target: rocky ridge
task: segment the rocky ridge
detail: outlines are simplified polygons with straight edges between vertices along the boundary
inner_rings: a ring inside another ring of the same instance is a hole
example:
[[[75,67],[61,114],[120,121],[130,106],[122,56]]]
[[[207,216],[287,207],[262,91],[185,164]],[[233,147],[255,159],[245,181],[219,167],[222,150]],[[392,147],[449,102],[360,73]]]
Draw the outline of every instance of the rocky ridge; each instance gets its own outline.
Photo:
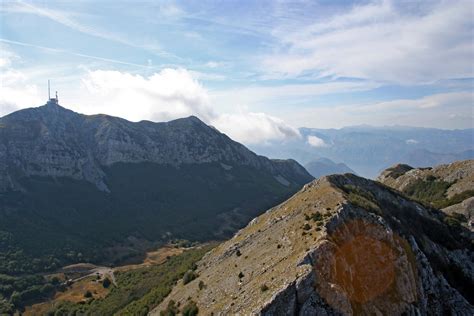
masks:
[[[276,161],[255,154],[243,146],[193,116],[164,123],[157,123],[146,121],[134,123],[120,118],[103,115],[81,115],[52,102],[48,102],[45,106],[21,110],[0,118],[0,192],[8,189],[21,190],[21,184],[16,180],[23,176],[37,176],[68,177],[78,180],[85,180],[95,184],[101,191],[108,191],[103,168],[118,163],[132,163],[147,162],[178,167],[183,164],[198,164],[220,162],[227,166],[238,165],[249,166],[268,172],[290,183],[310,181],[311,177],[299,164],[292,160]]]
[[[410,195],[413,187],[429,183],[445,183],[447,187],[443,193],[443,197],[448,200],[451,199],[452,203],[444,203],[451,205],[441,208],[446,213],[452,215],[456,213],[461,214],[466,217],[466,224],[472,231],[474,228],[474,160],[466,160],[437,166],[432,168],[413,168],[407,165],[396,165],[383,171],[377,180],[393,188]]]
[[[220,245],[205,256],[195,272],[199,277],[185,285],[180,281],[170,294],[150,315],[157,315],[171,305],[183,306],[190,301],[196,302],[200,314],[226,315],[230,314],[253,315],[426,315],[472,315],[474,311],[474,298],[471,290],[474,285],[474,258],[472,236],[460,231],[463,227],[453,228],[443,222],[444,214],[406,198],[395,190],[376,182],[347,174],[323,177],[310,183],[287,201],[269,210],[240,231],[230,240]]]

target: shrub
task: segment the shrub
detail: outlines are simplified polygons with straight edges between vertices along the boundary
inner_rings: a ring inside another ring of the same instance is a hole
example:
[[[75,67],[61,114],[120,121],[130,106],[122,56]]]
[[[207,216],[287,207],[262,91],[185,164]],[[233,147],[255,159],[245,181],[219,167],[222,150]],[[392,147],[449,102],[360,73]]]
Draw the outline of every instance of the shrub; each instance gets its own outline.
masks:
[[[197,278],[197,274],[192,270],[189,270],[184,274],[183,279],[183,284],[186,284]]]
[[[203,281],[201,280],[200,279],[198,286],[200,290],[204,289],[206,287]]]
[[[236,254],[239,258],[241,255],[241,253],[239,249],[237,249]]]
[[[111,284],[111,282],[109,278],[105,278],[102,283],[102,284],[104,288],[108,288]]]
[[[260,288],[261,292],[264,292],[268,290],[269,289],[267,285],[266,284],[262,284]]]
[[[317,211],[312,215],[312,219],[315,221],[321,221],[323,219],[323,215],[318,211]]]
[[[84,295],[85,298],[91,298],[93,296],[91,292],[89,291],[87,291]]]
[[[160,316],[174,316],[178,314],[179,312],[179,311],[174,300],[170,300],[166,309],[165,310],[160,312]]]
[[[311,228],[311,227],[307,222],[303,227],[304,230],[310,230]]]
[[[240,271],[238,275],[239,279],[240,279],[244,277],[244,274],[241,272]]]
[[[195,302],[191,300],[183,307],[182,314],[184,316],[193,316],[198,315],[199,310],[196,303]]]

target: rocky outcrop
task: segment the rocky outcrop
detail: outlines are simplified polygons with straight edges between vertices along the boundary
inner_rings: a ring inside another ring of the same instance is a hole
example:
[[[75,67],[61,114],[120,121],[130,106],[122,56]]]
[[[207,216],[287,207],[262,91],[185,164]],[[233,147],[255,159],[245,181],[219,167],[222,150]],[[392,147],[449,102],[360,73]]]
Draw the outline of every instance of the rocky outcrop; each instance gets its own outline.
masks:
[[[303,184],[311,180],[311,176],[296,161],[274,161],[255,154],[242,145],[233,141],[225,135],[194,117],[185,118],[163,123],[156,123],[145,121],[134,123],[119,118],[103,115],[85,116],[66,109],[55,103],[49,102],[45,106],[17,111],[0,119],[0,191],[8,189],[22,190],[17,178],[33,176],[66,177],[91,182],[104,191],[108,190],[105,177],[104,168],[117,163],[137,163],[146,162],[177,167],[184,164],[200,164],[220,162],[229,165],[247,166],[268,172],[289,182]]]
[[[464,224],[474,232],[474,160],[467,160],[441,165],[431,168],[415,168],[405,165],[396,165],[383,171],[377,180],[414,198],[420,199],[421,194],[417,193],[425,191],[435,196],[438,190],[442,190],[437,198],[439,201],[426,199],[426,202],[433,202],[432,206],[441,208],[446,214],[454,216],[461,216],[463,225]]]
[[[472,315],[474,311],[474,297],[471,290],[474,285],[474,258],[472,238],[463,227],[450,227],[444,223],[444,214],[408,199],[394,190],[373,181],[348,174],[329,176],[313,181],[287,201],[271,209],[254,220],[232,238],[207,254],[197,266],[197,279],[185,285],[179,282],[167,298],[150,314],[157,315],[167,307],[171,299],[181,306],[189,300],[195,301],[201,314],[226,315],[230,314],[253,315],[422,315]]]

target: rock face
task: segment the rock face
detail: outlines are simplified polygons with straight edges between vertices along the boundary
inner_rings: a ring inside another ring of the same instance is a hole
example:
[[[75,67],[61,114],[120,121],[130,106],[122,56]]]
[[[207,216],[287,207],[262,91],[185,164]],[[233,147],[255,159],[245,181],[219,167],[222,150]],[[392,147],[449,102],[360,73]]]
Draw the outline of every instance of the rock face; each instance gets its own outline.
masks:
[[[157,315],[166,308],[172,299],[180,307],[190,300],[195,301],[201,314],[227,315],[231,314],[254,315],[472,315],[474,311],[474,297],[472,291],[474,284],[474,256],[471,235],[467,235],[463,227],[450,227],[444,223],[444,213],[409,200],[392,189],[378,183],[351,174],[323,177],[310,183],[287,201],[269,210],[254,220],[231,239],[215,248],[202,259],[196,270],[198,278],[184,286],[180,281],[167,298],[150,314]]]
[[[261,156],[256,155],[240,144],[194,117],[185,118],[165,123],[156,123],[145,121],[134,123],[115,117],[100,115],[85,116],[66,109],[52,102],[41,107],[21,110],[0,118],[0,190],[13,189],[22,189],[17,179],[24,176],[39,176],[68,177],[79,180],[86,180],[96,185],[101,190],[108,191],[103,168],[118,163],[135,163],[146,162],[164,165],[179,166],[185,164],[199,164],[219,162],[230,165],[244,165],[268,172],[276,177],[280,176],[292,183],[303,184],[311,180],[311,176],[299,164],[292,160],[280,161],[273,161]]]
[[[383,171],[377,180],[412,197],[416,198],[421,196],[420,191],[424,190],[431,193],[436,196],[436,187],[442,187],[441,196],[437,198],[440,201],[425,199],[429,202],[434,202],[433,206],[441,208],[446,213],[450,215],[460,214],[466,218],[465,225],[474,231],[474,160],[466,160],[449,164],[441,165],[431,168],[415,168],[405,165],[396,165]]]

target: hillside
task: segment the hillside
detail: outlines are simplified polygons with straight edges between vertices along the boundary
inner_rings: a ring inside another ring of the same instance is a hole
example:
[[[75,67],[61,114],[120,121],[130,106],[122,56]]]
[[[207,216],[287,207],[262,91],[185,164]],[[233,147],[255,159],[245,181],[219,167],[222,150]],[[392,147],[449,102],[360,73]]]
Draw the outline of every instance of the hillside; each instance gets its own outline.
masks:
[[[387,169],[379,176],[377,180],[385,184],[402,192],[407,195],[428,205],[441,209],[448,215],[450,223],[456,225],[462,224],[474,231],[474,160],[466,160],[438,166],[426,168],[414,168],[410,166],[399,164]]]
[[[82,115],[64,108],[52,101],[42,107],[21,110],[0,118],[0,194],[2,201],[0,208],[0,254],[2,258],[0,273],[20,273],[57,268],[60,264],[87,261],[99,261],[112,263],[141,254],[133,244],[149,244],[173,239],[206,240],[229,236],[267,208],[281,202],[313,178],[297,162],[289,160],[272,160],[257,155],[195,117],[186,118],[164,123],[144,121],[136,123],[105,115]],[[28,258],[36,257],[33,266]]]
[[[202,315],[252,314],[273,315],[444,315],[449,314],[470,315],[474,313],[474,297],[472,291],[474,284],[474,270],[472,236],[464,228],[450,226],[444,223],[445,214],[434,209],[426,208],[379,183],[352,175],[348,174],[323,177],[310,183],[287,201],[269,210],[254,220],[231,239],[215,248],[198,263],[196,279],[186,284],[179,282],[168,297],[151,313],[158,316],[161,311],[198,309]]]
[[[330,159],[324,158],[320,158],[311,161],[304,165],[305,168],[313,177],[318,178],[322,176],[334,174],[338,174],[351,173],[355,174],[355,172],[343,163],[336,163]]]

